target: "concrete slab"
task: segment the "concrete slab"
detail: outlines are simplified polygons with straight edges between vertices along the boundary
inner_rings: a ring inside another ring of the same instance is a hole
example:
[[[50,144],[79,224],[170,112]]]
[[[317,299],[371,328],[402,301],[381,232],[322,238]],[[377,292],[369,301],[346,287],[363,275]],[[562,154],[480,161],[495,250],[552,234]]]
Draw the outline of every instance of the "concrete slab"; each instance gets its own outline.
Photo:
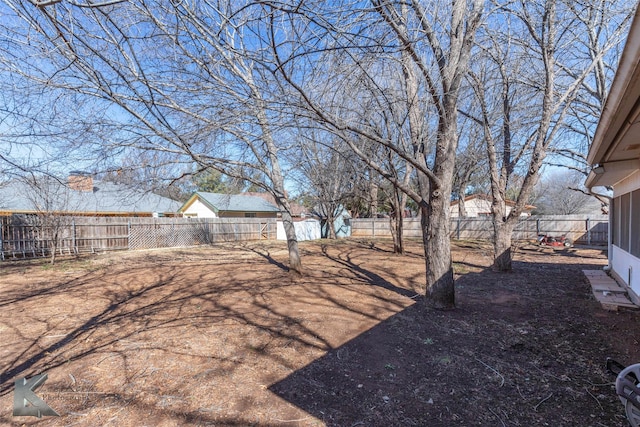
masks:
[[[597,292],[603,292],[605,291],[615,293],[619,293],[626,294],[627,291],[616,283],[615,284],[607,283],[591,283],[592,289]]]
[[[591,286],[594,296],[604,309],[616,311],[620,308],[636,309],[640,308],[629,299],[626,289],[619,284],[602,270],[582,270]]]
[[[583,273],[588,277],[604,277],[609,278],[609,277],[605,271],[601,270],[583,270]]]

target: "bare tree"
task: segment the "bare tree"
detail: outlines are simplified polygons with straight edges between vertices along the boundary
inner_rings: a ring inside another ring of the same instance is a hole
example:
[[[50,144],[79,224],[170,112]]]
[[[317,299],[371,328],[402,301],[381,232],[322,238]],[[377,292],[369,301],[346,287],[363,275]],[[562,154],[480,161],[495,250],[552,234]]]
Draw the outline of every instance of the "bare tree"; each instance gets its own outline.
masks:
[[[163,160],[163,155],[156,151],[137,152],[136,157],[124,157],[119,164],[112,161],[102,167],[98,165],[91,168],[95,176],[101,180],[121,184],[139,191],[152,193],[180,201],[185,202],[197,187],[195,181],[202,177],[203,173],[192,173],[192,165],[174,164]],[[219,176],[222,173],[215,171]]]
[[[534,202],[536,209],[536,213],[550,215],[560,215],[583,214],[600,212],[607,207],[589,195],[584,186],[584,176],[580,171],[564,170],[560,170],[556,172],[547,175],[539,181],[536,193],[539,195]]]
[[[227,175],[252,182],[273,194],[281,212],[288,243],[290,269],[301,273],[302,267],[291,215],[291,209],[285,190],[285,175],[280,158],[287,150],[281,102],[286,97],[269,68],[268,50],[260,36],[261,9],[228,2],[147,2],[141,1],[100,3],[90,7],[62,1],[33,3],[6,0],[4,8],[15,24],[4,31],[8,39],[29,35],[29,47],[21,56],[20,74],[39,85],[58,88],[80,98],[94,100],[93,116],[101,128],[92,130],[104,137],[94,147],[94,153],[109,158],[116,156],[136,156],[138,152],[156,152],[159,164],[197,164],[197,170],[215,169]],[[36,66],[29,61],[35,54]]]
[[[389,204],[389,217],[394,253],[400,254],[404,253],[404,218],[408,200],[408,195],[401,187],[416,189],[413,185],[414,170],[413,161],[405,159],[397,152],[412,153],[412,141],[411,127],[398,125],[404,122],[410,109],[405,109],[407,104],[401,102],[401,108],[394,104],[399,100],[404,100],[408,92],[406,85],[396,88],[397,94],[393,97],[391,91],[387,90],[386,96],[373,98],[374,103],[366,111],[376,111],[376,117],[371,117],[368,121],[371,130],[377,135],[389,141],[393,141],[398,150],[392,149],[386,146],[369,142],[370,145],[368,159],[373,160],[387,172],[380,178],[385,182],[375,184],[376,196],[381,191],[384,196],[382,200]],[[401,186],[393,184],[401,182]],[[419,119],[424,122],[424,118]]]
[[[31,173],[46,175],[64,170],[69,163],[78,164],[84,153],[72,148],[72,142],[80,139],[87,129],[82,121],[73,121],[59,116],[58,111],[65,110],[72,114],[87,105],[75,102],[58,91],[46,87],[35,88],[15,70],[21,66],[6,48],[6,42],[0,46],[0,183],[12,179],[29,177]],[[49,100],[53,100],[57,104],[52,109]],[[0,21],[0,31],[4,25]]]
[[[300,149],[296,160],[307,184],[307,194],[312,200],[314,211],[326,221],[329,239],[336,239],[335,218],[344,210],[348,199],[354,197],[354,189],[358,182],[357,171],[358,159],[352,154],[341,140],[333,135],[317,129],[313,131],[304,126],[304,131],[299,133]]]
[[[385,96],[369,97],[368,102],[361,111],[356,110],[359,122],[366,123],[370,130],[377,136],[389,141],[393,141],[398,151],[369,140],[351,132],[340,132],[341,138],[357,138],[346,145],[357,146],[361,156],[367,159],[365,163],[367,171],[367,197],[369,208],[369,217],[376,218],[381,213],[388,213],[394,253],[404,253],[403,235],[404,225],[404,216],[409,196],[398,186],[392,183],[401,183],[406,188],[413,188],[414,168],[411,161],[404,159],[398,152],[408,153],[412,152],[411,143],[411,135],[408,126],[398,125],[406,121],[407,111],[402,101],[397,105],[399,100],[405,99],[405,89],[400,83],[395,86],[388,87],[385,91]],[[377,164],[385,171],[383,175],[369,165],[373,163]],[[402,83],[402,77],[398,75],[398,81]]]
[[[465,197],[469,189],[473,193],[483,192],[488,185],[486,153],[484,146],[484,138],[482,130],[479,127],[468,121],[462,121],[461,128],[460,137],[463,143],[459,145],[458,153],[456,159],[453,188],[454,194],[454,198],[458,200],[458,215],[461,217],[467,217],[465,202]],[[461,110],[464,117],[467,113],[463,110]]]
[[[413,199],[420,207],[426,263],[426,300],[431,307],[450,308],[455,306],[454,278],[451,260],[449,233],[449,208],[456,149],[458,140],[457,121],[458,100],[464,77],[470,65],[470,53],[483,11],[483,1],[423,2],[401,2],[372,0],[369,8],[356,15],[346,2],[317,3],[307,2],[289,10],[278,3],[270,3],[273,10],[282,12],[274,20],[281,28],[283,21],[290,26],[282,34],[296,34],[296,40],[273,37],[280,75],[298,92],[304,107],[329,128],[338,133],[358,135],[362,139],[388,148],[412,165],[418,177],[418,189],[408,188],[373,159],[368,159],[355,142],[359,138],[346,138],[351,148],[375,170]],[[376,133],[369,123],[361,121],[346,108],[373,97],[385,98],[386,88],[397,92],[397,82],[402,82],[403,98],[395,101],[405,112],[406,119],[396,125],[409,129],[410,152],[396,142]],[[359,88],[359,97],[351,98],[348,104],[336,104],[334,95],[348,88]],[[325,67],[313,68],[319,60],[348,72],[329,80],[324,78]],[[319,51],[336,53],[331,62],[326,62],[328,55],[321,59]],[[431,126],[435,140],[430,144],[428,130]]]
[[[22,196],[32,205],[34,214],[25,215],[23,219],[33,231],[34,239],[34,250],[43,254],[48,253],[50,257],[50,263],[54,264],[59,250],[61,250],[65,239],[70,239],[70,235],[73,219],[70,213],[77,209],[76,201],[72,196],[72,191],[66,183],[50,175],[41,175],[31,174],[31,176],[15,180],[24,184],[26,191]]]
[[[619,37],[613,37],[605,42],[596,55],[583,49],[583,33],[593,30],[577,15],[601,6],[597,13],[609,13],[605,5],[582,4],[579,9],[571,2],[547,0],[513,2],[498,8],[491,27],[487,27],[479,51],[487,61],[477,64],[471,79],[481,106],[478,121],[484,130],[490,169],[493,219],[495,235],[494,248],[494,268],[501,271],[512,270],[511,235],[519,217],[532,195],[543,162],[562,132],[566,118],[584,82],[600,64],[604,54],[619,43]],[[513,187],[513,178],[518,170],[523,179],[517,186],[515,205],[508,215],[506,210],[507,190]]]
[[[637,5],[636,1],[598,0],[584,6],[579,3],[568,3],[568,7],[576,9],[575,14],[583,27],[587,29],[580,41],[585,55],[595,61],[595,65],[589,75],[583,81],[575,101],[571,104],[564,126],[563,138],[551,148],[548,164],[581,172],[585,180],[591,169],[586,157],[594,135],[620,57],[630,20]],[[576,191],[585,191],[600,203],[604,211],[608,211],[610,199],[607,195],[594,192],[590,189],[580,188]]]
[[[630,21],[638,2],[619,0],[593,0],[589,3],[567,2],[567,7],[571,8],[583,31],[575,42],[584,59],[594,60],[594,65],[588,75],[583,79],[575,100],[571,104],[565,121],[563,138],[551,147],[549,164],[583,172],[586,178],[589,167],[586,161],[586,156],[608,94],[609,87],[615,73]],[[574,78],[578,78],[576,69],[566,69],[565,71]]]

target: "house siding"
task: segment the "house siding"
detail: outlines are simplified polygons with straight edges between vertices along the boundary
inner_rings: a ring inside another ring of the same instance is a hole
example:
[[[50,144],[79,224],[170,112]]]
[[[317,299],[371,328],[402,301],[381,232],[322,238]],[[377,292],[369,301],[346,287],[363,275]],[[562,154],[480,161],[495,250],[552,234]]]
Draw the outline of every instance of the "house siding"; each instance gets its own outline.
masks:
[[[473,199],[465,202],[465,208],[467,217],[477,217],[481,215],[491,215],[491,204],[488,200],[483,200]],[[459,217],[459,208],[458,204],[456,204],[451,206],[451,217]],[[510,211],[510,206],[506,208]]]
[[[180,209],[184,216],[202,218],[246,218],[250,213],[252,218],[276,218],[278,213],[275,209],[272,211],[243,210],[224,210],[220,208],[217,212],[211,209],[210,205],[206,203],[199,196],[195,196],[184,208]],[[264,209],[264,207],[257,203],[256,208],[259,209]],[[264,203],[262,199],[256,198],[260,203]]]
[[[614,245],[612,248],[611,267],[618,280],[630,287],[633,293],[631,296],[636,302],[640,300],[637,295],[640,295],[640,259]]]
[[[218,218],[217,214],[213,211],[199,199],[197,197],[183,212],[184,216],[194,216],[198,218]]]
[[[245,218],[247,213],[251,213],[255,214],[255,218],[277,218],[277,212],[248,212],[221,211],[219,214],[220,218],[236,218],[240,217]]]
[[[637,146],[640,130],[637,125],[638,105],[640,98],[640,68],[638,64],[640,51],[640,9],[636,9],[622,54],[587,157],[588,164],[594,166],[585,183],[587,188],[609,186],[613,187],[613,199],[610,205],[610,237],[608,257],[612,275],[630,287],[630,296],[637,302],[640,289],[640,169],[639,165],[640,151]]]
[[[640,293],[640,234],[639,230],[640,220],[640,173],[636,172],[619,183],[614,188],[612,228],[612,248],[609,257],[610,265],[617,278],[631,288],[634,294],[633,298],[637,300]]]
[[[475,198],[470,200],[465,201],[465,206],[466,212],[468,217],[474,218],[482,216],[488,216],[492,214],[491,201],[483,199],[479,199]],[[457,203],[451,205],[450,209],[451,217],[459,217],[459,207]],[[506,207],[506,216],[512,211],[512,207],[508,205]],[[521,216],[524,217],[530,216],[530,212],[526,211],[521,213]]]

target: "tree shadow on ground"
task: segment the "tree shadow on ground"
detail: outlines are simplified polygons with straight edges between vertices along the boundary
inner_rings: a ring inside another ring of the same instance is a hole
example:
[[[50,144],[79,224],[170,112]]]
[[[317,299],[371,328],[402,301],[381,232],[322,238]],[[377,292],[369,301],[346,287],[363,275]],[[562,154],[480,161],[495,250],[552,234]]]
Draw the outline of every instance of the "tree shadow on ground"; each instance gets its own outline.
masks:
[[[516,272],[507,275],[481,269],[471,256],[463,264],[469,271],[457,281],[458,311],[443,313],[427,309],[413,286],[424,278],[422,259],[374,257],[382,252],[341,245],[322,248],[309,245],[307,263],[314,274],[293,278],[276,263],[263,260],[276,257],[270,246],[194,254],[154,253],[142,263],[138,258],[47,285],[48,281],[13,288],[0,296],[0,327],[13,334],[12,355],[2,360],[1,397],[8,401],[14,378],[51,371],[47,391],[68,415],[57,424],[105,425],[175,424],[258,425],[310,425],[318,419],[330,425],[543,425],[544,421],[558,426],[593,425],[621,426],[619,404],[597,362],[602,354],[617,356],[606,347],[611,332],[592,320],[595,307],[584,281],[579,280],[580,269],[593,266],[569,265],[573,259],[535,254],[535,262],[516,261]],[[41,329],[22,330],[12,317],[31,320]],[[637,331],[637,322],[625,325]]]
[[[484,425],[627,426],[622,408],[604,368],[605,357],[617,354],[611,344],[615,338],[607,326],[598,320],[604,315],[592,296],[580,270],[598,268],[592,264],[571,263],[573,254],[564,258],[564,262],[540,263],[546,257],[537,255],[536,260],[516,261],[513,274],[496,273],[490,269],[464,274],[457,284],[458,309],[447,313],[427,309],[422,299],[341,346],[330,350],[326,355],[270,386],[269,390],[331,426],[385,426],[390,425],[423,426]],[[635,331],[640,324],[637,318],[628,328]]]
[[[267,260],[271,264],[277,267],[286,272],[289,272],[290,270],[289,266],[279,261],[273,257],[268,249],[266,248],[257,247],[252,245],[245,244],[240,246],[242,249],[258,255]]]
[[[335,255],[329,254],[329,248],[326,244],[322,244],[321,247],[323,255],[330,260],[338,264],[343,266],[355,276],[354,279],[359,280],[367,284],[372,285],[386,289],[409,298],[416,298],[418,295],[411,290],[396,286],[378,274],[369,269],[362,267],[359,263],[354,260],[354,257],[350,250],[341,250]]]
[[[0,396],[8,400],[16,379],[46,372],[51,374],[45,391],[55,398],[53,407],[67,415],[80,414],[78,420],[83,425],[99,425],[105,422],[120,424],[121,418],[100,419],[100,409],[118,408],[110,412],[135,416],[131,411],[154,408],[159,420],[171,419],[179,423],[214,423],[222,425],[276,425],[300,418],[299,412],[283,404],[253,407],[255,402],[270,394],[255,384],[269,384],[327,351],[406,306],[411,302],[397,292],[401,289],[364,266],[332,261],[321,255],[315,257],[327,268],[315,276],[293,278],[276,262],[265,263],[264,259],[273,258],[270,251],[260,248],[253,250],[234,248],[235,253],[207,253],[202,260],[195,254],[182,253],[183,259],[176,259],[174,254],[159,252],[114,263],[86,273],[71,271],[72,278],[50,280],[46,276],[23,287],[14,281],[0,297],[0,324],[4,337],[11,336],[11,350],[0,363]],[[232,393],[237,380],[248,381],[258,394]],[[227,405],[196,405],[207,396],[233,401]],[[177,409],[165,402],[168,398],[183,402]],[[72,418],[63,418],[61,424],[72,423]],[[97,376],[101,372],[108,372],[107,379]],[[267,411],[279,411],[276,415],[266,416]],[[231,386],[229,393],[219,392]]]
[[[196,322],[209,323],[232,321],[263,331],[270,336],[299,342],[302,346],[309,346],[323,350],[330,347],[327,342],[296,319],[276,312],[275,308],[264,303],[264,295],[279,285],[249,288],[243,281],[227,280],[225,284],[209,288],[193,288],[192,282],[200,282],[206,279],[190,276],[186,278],[178,271],[172,272],[166,269],[154,272],[155,279],[141,287],[137,286],[135,277],[142,274],[149,275],[148,269],[140,269],[139,274],[135,268],[127,271],[129,282],[119,279],[118,290],[102,292],[102,299],[108,300],[95,305],[103,307],[95,314],[86,318],[64,334],[50,334],[54,341],[45,346],[40,345],[41,337],[33,342],[11,360],[4,359],[5,370],[0,375],[0,397],[12,390],[14,378],[34,375],[101,352],[116,352],[126,359],[128,351],[113,350],[118,344],[143,332],[148,333],[165,329],[178,329]],[[107,273],[86,275],[65,283],[26,291],[20,295],[11,295],[7,300],[0,300],[0,306],[26,302],[34,304],[43,303],[53,295],[63,293],[70,297],[96,289],[87,283],[113,280]],[[233,294],[242,292],[250,302],[242,307],[223,299],[225,294]],[[194,304],[207,308],[194,310]],[[151,343],[143,348],[151,349],[155,346]],[[64,357],[54,357],[61,353],[66,353]],[[89,341],[91,345],[77,345]],[[47,326],[53,330],[56,326],[52,324]],[[178,350],[173,348],[172,353],[179,354]]]
[[[528,244],[516,248],[515,253],[521,252],[524,253],[537,253],[552,257],[569,257],[582,259],[586,258],[598,258],[607,256],[608,248],[605,246],[585,246],[577,245],[573,247],[553,246],[542,246],[535,244]],[[585,255],[582,249],[587,248],[594,248],[593,254],[589,255]]]

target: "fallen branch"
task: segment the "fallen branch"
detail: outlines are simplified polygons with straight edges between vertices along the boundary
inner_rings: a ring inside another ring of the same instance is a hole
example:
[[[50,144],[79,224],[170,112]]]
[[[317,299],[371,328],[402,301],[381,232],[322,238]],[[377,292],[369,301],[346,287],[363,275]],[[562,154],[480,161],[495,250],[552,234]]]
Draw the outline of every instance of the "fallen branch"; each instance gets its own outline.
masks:
[[[504,385],[505,381],[505,379],[497,370],[485,363],[481,360],[477,358],[474,359],[492,371],[501,378],[501,382],[500,387],[501,387]]]
[[[503,427],[506,427],[506,425],[505,423],[499,415],[494,412],[490,407],[489,410],[494,416],[499,419]]]
[[[584,387],[584,390],[597,402],[600,407],[601,410],[604,410],[603,406],[597,398],[597,397],[592,394],[587,388],[588,387]]]
[[[551,394],[542,400],[536,405],[535,404],[534,410],[537,411],[538,407],[543,403],[548,400],[553,396],[553,393],[551,393]]]

